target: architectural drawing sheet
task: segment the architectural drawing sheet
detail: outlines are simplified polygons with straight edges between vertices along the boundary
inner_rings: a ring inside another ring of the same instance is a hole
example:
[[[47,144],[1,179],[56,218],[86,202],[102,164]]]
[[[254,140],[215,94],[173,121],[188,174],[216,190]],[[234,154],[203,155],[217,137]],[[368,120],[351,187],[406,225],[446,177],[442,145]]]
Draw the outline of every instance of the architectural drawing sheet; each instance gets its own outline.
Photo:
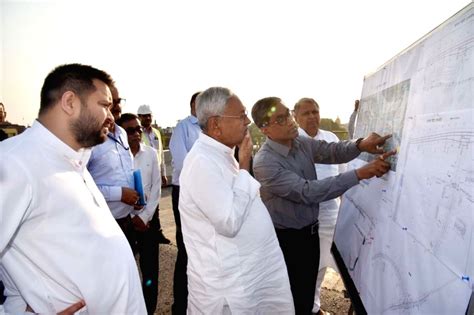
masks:
[[[398,149],[398,155],[391,160],[391,170],[381,178],[362,181],[344,194],[337,224],[334,242],[357,289],[365,308],[369,314],[464,314],[474,289],[474,21],[474,2],[462,10],[376,71],[365,78],[354,137],[364,137],[372,131],[393,135],[385,149]],[[349,168],[358,168],[375,157],[368,153],[349,163]]]

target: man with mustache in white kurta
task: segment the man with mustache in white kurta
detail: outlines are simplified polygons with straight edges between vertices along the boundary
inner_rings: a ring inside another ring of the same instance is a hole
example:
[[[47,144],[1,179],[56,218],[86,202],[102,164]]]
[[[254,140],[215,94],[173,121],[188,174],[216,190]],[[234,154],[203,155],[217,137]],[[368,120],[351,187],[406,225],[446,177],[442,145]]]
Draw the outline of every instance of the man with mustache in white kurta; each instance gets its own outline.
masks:
[[[244,107],[238,97],[226,88],[215,87],[207,90],[197,97],[197,116],[203,132],[185,159],[180,178],[181,187],[179,205],[184,241],[188,255],[188,314],[264,314],[293,314],[294,310],[287,272],[284,260],[269,213],[260,199],[259,190],[260,184],[248,173],[252,148],[252,144],[247,127],[250,122]],[[234,158],[234,146],[239,145],[239,163]]]

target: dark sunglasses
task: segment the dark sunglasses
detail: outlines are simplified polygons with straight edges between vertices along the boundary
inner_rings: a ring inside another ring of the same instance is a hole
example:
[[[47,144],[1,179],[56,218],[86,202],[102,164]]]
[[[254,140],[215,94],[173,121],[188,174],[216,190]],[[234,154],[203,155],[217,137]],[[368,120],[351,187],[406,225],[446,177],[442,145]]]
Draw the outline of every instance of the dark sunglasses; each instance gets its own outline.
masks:
[[[136,133],[137,132],[141,134],[142,132],[142,128],[139,126],[135,127],[131,127],[125,128],[125,130],[128,135],[132,135]]]

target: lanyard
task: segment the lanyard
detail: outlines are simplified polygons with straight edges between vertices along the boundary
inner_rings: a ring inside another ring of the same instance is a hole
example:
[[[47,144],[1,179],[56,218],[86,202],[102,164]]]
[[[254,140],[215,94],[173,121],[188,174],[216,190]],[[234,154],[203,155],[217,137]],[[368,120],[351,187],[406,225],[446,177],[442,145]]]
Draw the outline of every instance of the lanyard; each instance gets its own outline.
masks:
[[[120,137],[118,139],[114,137],[114,135],[110,133],[107,136],[115,142],[119,144],[121,146],[126,150],[127,150],[131,149],[129,147],[125,147],[125,146]]]

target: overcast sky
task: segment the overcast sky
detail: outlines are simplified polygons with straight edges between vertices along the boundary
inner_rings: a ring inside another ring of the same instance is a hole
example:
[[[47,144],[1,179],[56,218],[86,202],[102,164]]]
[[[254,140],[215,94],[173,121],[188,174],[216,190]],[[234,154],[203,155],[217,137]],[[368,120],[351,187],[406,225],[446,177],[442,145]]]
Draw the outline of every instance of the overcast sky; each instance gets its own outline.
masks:
[[[226,1],[222,0],[126,1],[97,0],[93,1],[36,1],[0,0],[0,99],[6,106],[9,122],[29,125],[36,118],[39,105],[39,94],[45,75],[57,65],[73,62],[88,64],[109,72],[117,82],[121,95],[128,100],[123,112],[135,112],[140,104],[150,104],[159,126],[171,126],[189,114],[189,98],[196,91],[217,85],[229,87],[238,95],[249,110],[258,99],[269,96],[280,96],[290,108],[300,97],[314,97],[320,105],[322,117],[339,118],[346,123],[353,109],[353,102],[360,97],[364,76],[372,72],[468,4],[470,0],[432,1],[428,0],[290,1],[271,0],[267,1],[254,0]]]

